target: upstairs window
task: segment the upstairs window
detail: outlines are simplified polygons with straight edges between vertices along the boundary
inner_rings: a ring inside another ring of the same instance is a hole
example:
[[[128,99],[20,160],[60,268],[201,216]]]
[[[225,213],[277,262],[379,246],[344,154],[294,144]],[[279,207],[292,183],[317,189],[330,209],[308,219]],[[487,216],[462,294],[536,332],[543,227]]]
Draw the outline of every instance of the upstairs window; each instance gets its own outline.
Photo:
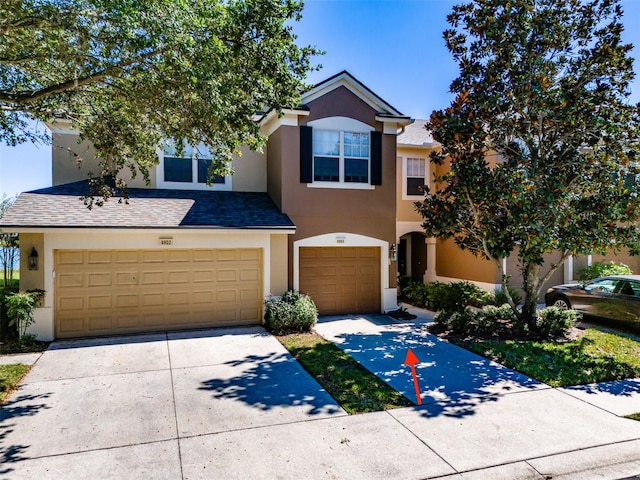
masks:
[[[370,147],[370,137],[369,133],[322,130],[315,130],[313,136],[313,182],[327,182],[358,183],[369,184]]]
[[[164,146],[163,157],[159,170],[158,183],[158,187],[185,189],[208,189],[207,182],[209,171],[213,162],[213,157],[209,149],[202,143],[194,147],[186,144],[181,151],[177,148],[173,142],[169,142]],[[230,187],[229,177],[215,176],[211,182],[213,187],[219,189],[231,189],[224,186]]]
[[[406,158],[406,185],[405,194],[408,196],[420,196],[424,195],[422,189],[426,182],[426,160],[423,158]]]

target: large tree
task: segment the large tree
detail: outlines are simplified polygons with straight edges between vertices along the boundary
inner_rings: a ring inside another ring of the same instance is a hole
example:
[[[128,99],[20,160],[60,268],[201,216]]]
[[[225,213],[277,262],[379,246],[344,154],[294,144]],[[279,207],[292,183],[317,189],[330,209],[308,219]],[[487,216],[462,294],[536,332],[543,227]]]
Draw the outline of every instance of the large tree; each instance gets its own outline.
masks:
[[[149,168],[157,163],[157,149],[164,138],[195,145],[202,141],[210,147],[224,170],[226,161],[243,143],[257,149],[262,141],[255,119],[256,112],[269,108],[295,107],[302,83],[311,67],[310,58],[318,52],[315,48],[296,46],[291,22],[299,20],[303,5],[297,0],[3,0],[0,4],[0,140],[10,144],[39,139],[28,127],[27,119],[50,121],[57,118],[70,119],[82,138],[92,142],[102,163],[101,177],[112,177],[124,166],[147,174]],[[109,183],[97,182],[97,193],[110,195]]]
[[[621,42],[623,12],[617,0],[479,0],[454,7],[447,20],[452,27],[443,33],[446,44],[461,71],[450,87],[456,98],[447,109],[433,112],[428,127],[443,148],[431,157],[441,173],[435,177],[436,186],[417,207],[424,219],[424,228],[429,235],[453,239],[459,247],[494,262],[501,272],[505,293],[508,279],[502,269],[503,259],[517,252],[526,297],[519,318],[532,326],[541,286],[569,256],[637,245],[637,224],[640,212],[635,177],[639,172],[640,105],[629,104],[629,84],[634,76],[630,54],[631,46]],[[553,251],[560,251],[560,260],[545,268],[545,257]]]

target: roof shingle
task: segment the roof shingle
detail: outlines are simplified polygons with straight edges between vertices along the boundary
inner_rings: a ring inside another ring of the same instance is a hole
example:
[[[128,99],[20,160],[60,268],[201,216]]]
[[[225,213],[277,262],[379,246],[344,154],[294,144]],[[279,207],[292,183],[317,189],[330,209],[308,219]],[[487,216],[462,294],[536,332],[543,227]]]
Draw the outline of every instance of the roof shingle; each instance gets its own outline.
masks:
[[[281,213],[267,193],[241,192],[224,192],[151,189],[129,189],[128,204],[118,198],[112,198],[102,206],[89,210],[79,198],[88,193],[88,183],[83,181],[22,193],[0,221],[0,227],[125,228],[226,228],[253,229],[295,229],[294,225],[287,215]]]

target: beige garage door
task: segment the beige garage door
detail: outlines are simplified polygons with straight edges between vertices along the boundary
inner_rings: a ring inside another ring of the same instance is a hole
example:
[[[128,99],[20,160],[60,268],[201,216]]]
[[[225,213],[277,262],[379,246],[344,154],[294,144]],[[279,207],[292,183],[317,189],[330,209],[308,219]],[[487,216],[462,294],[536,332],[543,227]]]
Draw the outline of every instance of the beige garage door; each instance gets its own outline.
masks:
[[[55,313],[56,337],[60,338],[233,325],[257,324],[261,322],[262,300],[262,254],[260,249],[218,249],[214,250],[58,250],[54,252],[55,272]]]
[[[316,304],[321,315],[333,314],[380,312],[380,292],[381,288],[380,265],[380,249],[372,247],[301,247],[299,255],[300,271],[299,275],[300,291],[309,294]]]

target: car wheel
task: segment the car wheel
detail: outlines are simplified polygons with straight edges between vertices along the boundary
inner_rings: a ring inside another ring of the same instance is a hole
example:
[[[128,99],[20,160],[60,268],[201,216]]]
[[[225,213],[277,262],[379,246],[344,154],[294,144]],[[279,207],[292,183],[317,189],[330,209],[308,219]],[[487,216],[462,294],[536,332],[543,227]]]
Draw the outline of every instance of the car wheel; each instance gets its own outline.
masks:
[[[569,300],[566,297],[562,296],[557,296],[553,301],[552,305],[556,307],[560,310],[567,310],[571,309],[571,304]]]

